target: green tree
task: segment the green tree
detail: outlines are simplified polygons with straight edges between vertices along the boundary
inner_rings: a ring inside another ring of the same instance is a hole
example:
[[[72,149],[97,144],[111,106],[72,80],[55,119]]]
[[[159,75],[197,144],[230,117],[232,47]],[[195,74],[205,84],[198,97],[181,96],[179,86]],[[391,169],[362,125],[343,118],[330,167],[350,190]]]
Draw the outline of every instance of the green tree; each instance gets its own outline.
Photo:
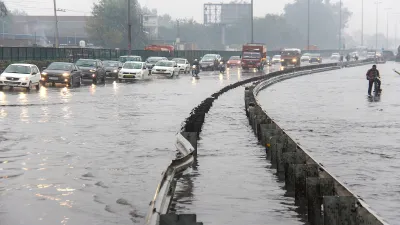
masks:
[[[90,40],[97,45],[113,48],[119,47],[120,48],[127,48],[128,44],[128,11],[127,7],[128,5],[127,0],[100,0],[99,3],[95,3],[92,9],[92,16],[88,20],[86,28],[89,35]],[[132,35],[132,48],[143,48],[147,42],[140,23],[141,10],[137,0],[131,0],[131,13]]]

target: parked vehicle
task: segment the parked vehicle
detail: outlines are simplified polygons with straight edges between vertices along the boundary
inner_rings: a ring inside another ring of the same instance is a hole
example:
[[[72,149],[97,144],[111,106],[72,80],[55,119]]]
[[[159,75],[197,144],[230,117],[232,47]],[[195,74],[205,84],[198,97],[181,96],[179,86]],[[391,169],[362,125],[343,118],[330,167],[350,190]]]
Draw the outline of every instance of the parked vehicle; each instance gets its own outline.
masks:
[[[179,72],[184,72],[182,73],[188,74],[190,71],[190,64],[187,59],[181,58],[175,58],[171,60],[174,61],[177,63],[179,70]]]
[[[292,48],[287,48],[289,49],[284,49],[281,54],[281,66],[285,67],[288,66],[300,66],[301,64],[300,60],[301,56],[301,51],[300,49]]]
[[[222,57],[218,54],[205,54],[201,59],[199,63],[200,65],[200,69],[204,71],[208,70],[213,71],[218,69],[219,62],[220,62]]]
[[[159,75],[167,77],[172,78],[179,75],[179,69],[177,64],[175,61],[161,60],[156,63],[151,72],[151,73],[155,75]]]
[[[273,65],[274,64],[282,62],[281,61],[281,55],[274,55],[271,61]]]
[[[50,83],[54,86],[57,83],[65,84],[69,86],[69,87],[80,86],[81,84],[81,72],[73,63],[61,62],[52,62],[48,67],[44,67],[42,72],[41,75],[41,81],[42,85],[47,85],[45,84]]]
[[[103,61],[103,64],[105,68],[106,72],[106,78],[113,78],[117,79],[118,77],[119,68],[124,64],[118,61]]]
[[[242,69],[246,70],[251,68],[255,68],[259,70],[260,72],[264,66],[263,58],[266,58],[266,54],[267,50],[266,46],[263,44],[246,44],[242,46],[242,54],[241,65]]]
[[[227,67],[229,68],[236,67],[240,67],[241,65],[241,57],[239,56],[231,56],[227,62]]]
[[[149,79],[149,71],[146,66],[145,62],[128,61],[126,62],[125,62],[121,68],[118,73],[118,82],[124,81],[128,81],[143,80]]]
[[[155,64],[158,62],[162,60],[169,60],[165,57],[149,57],[148,59],[147,57],[146,63],[146,67],[151,71]]]
[[[141,56],[131,55],[128,55],[124,56],[120,56],[118,61],[121,61],[119,62],[124,63],[128,61],[134,61],[141,62],[143,61]]]
[[[105,84],[105,82],[106,74],[105,69],[101,61],[96,59],[79,59],[75,64],[81,71],[83,81],[87,80],[91,80],[93,84],[97,84],[100,80],[100,82]]]
[[[309,64],[310,63],[322,63],[322,58],[320,54],[316,53],[312,54],[310,54]]]
[[[0,89],[3,89],[3,87],[7,86],[11,88],[16,87],[21,87],[26,88],[29,92],[34,86],[38,91],[40,88],[40,80],[41,78],[39,70],[37,66],[32,64],[11,64],[6,68],[0,76]]]

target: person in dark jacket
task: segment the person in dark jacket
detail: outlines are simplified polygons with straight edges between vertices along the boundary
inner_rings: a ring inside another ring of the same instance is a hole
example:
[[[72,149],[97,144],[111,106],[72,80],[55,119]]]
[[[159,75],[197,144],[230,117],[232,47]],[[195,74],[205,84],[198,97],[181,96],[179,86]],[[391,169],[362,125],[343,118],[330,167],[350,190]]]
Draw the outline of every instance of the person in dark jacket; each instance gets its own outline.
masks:
[[[368,95],[371,96],[372,87],[374,83],[375,79],[376,80],[378,84],[379,92],[380,92],[383,90],[379,87],[381,87],[380,74],[378,70],[377,69],[376,65],[373,65],[372,68],[367,71],[366,77],[369,82],[368,91]]]
[[[199,61],[196,59],[195,58],[192,64],[192,66],[196,66],[196,72],[199,73],[200,68]],[[194,73],[192,70],[192,75],[194,75]]]

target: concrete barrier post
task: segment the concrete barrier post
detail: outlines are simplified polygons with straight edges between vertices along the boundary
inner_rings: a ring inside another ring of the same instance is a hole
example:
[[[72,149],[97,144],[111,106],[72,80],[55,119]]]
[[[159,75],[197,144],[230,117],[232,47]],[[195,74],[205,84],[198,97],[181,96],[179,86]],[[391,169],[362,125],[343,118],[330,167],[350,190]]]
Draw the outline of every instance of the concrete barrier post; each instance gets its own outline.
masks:
[[[253,126],[252,125],[253,122],[252,119],[255,112],[254,102],[250,102],[249,105],[248,109],[249,117],[248,116],[249,120],[249,125]]]
[[[356,225],[356,211],[357,213],[356,204],[356,198],[353,196],[323,196],[324,218],[324,225]]]
[[[277,171],[282,177],[284,173],[283,158],[283,153],[288,151],[285,149],[287,149],[288,141],[289,137],[285,134],[282,134],[278,140],[278,143],[282,144],[278,146],[281,148],[277,148]],[[280,147],[281,146],[283,147]]]
[[[266,143],[267,147],[267,160],[268,158],[271,162],[271,165],[273,165],[273,156],[274,154],[274,159],[276,162],[276,157],[277,151],[276,153],[277,145],[277,137],[279,136],[271,136],[268,141],[268,138]],[[268,142],[269,140],[269,144]],[[273,169],[273,166],[272,167]]]
[[[182,136],[186,138],[185,139],[189,141],[194,148],[194,154],[192,155],[197,156],[197,149],[198,133],[196,132],[181,132]]]
[[[290,171],[289,170],[290,165],[297,164],[305,164],[306,162],[306,155],[301,152],[297,151],[292,151],[294,152],[287,152],[283,153],[283,162],[285,177],[285,186],[288,192],[290,193],[294,193],[295,179],[293,179],[294,177],[289,175],[289,174],[294,172]]]
[[[334,196],[335,192],[334,183],[334,179],[330,178],[307,178],[306,183],[307,197],[308,207],[308,220],[311,225],[323,225],[323,219],[322,214],[321,207],[323,203],[323,196]]]
[[[307,205],[306,202],[307,201],[306,196],[306,179],[310,177],[318,177],[319,175],[319,165],[317,164],[294,164],[293,170],[295,179],[295,201],[300,205]]]

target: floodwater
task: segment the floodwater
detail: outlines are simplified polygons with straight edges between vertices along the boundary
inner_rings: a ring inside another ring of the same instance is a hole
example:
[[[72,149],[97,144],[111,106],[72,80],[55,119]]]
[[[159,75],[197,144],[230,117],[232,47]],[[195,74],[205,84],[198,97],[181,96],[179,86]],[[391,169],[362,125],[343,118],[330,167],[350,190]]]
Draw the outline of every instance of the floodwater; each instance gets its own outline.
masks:
[[[200,80],[195,80],[189,75],[182,75],[176,79],[156,79],[151,81],[124,84],[109,83],[105,85],[91,86],[70,89],[61,87],[44,87],[38,92],[27,93],[18,89],[12,91],[4,90],[0,94],[0,224],[9,225],[100,224],[142,224],[162,172],[175,157],[175,134],[179,131],[181,124],[193,108],[204,99],[225,86],[250,75],[241,74],[238,70],[233,69],[225,75],[208,72],[200,73]]]
[[[259,225],[263,224],[288,225],[304,224],[295,211],[294,199],[290,197],[285,197],[284,183],[278,182],[278,178],[273,174],[276,170],[270,168],[270,162],[266,160],[266,150],[260,146],[248,122],[244,108],[244,86],[232,90],[224,94],[215,101],[205,120],[198,148],[198,156],[196,164],[191,173],[186,174],[179,182],[175,197],[177,213],[196,213],[197,221],[212,225],[219,225],[223,224],[238,225],[248,224]]]
[[[381,74],[383,91],[380,97],[367,98],[367,81],[365,77],[366,72],[371,66],[354,67],[295,78],[278,83],[260,92],[258,99],[268,114],[298,142],[300,142],[314,156],[355,193],[365,200],[375,211],[391,224],[398,224],[398,218],[400,214],[400,168],[399,164],[400,156],[400,88],[400,76],[392,71],[394,67],[400,70],[400,63],[389,62],[378,66]]]

